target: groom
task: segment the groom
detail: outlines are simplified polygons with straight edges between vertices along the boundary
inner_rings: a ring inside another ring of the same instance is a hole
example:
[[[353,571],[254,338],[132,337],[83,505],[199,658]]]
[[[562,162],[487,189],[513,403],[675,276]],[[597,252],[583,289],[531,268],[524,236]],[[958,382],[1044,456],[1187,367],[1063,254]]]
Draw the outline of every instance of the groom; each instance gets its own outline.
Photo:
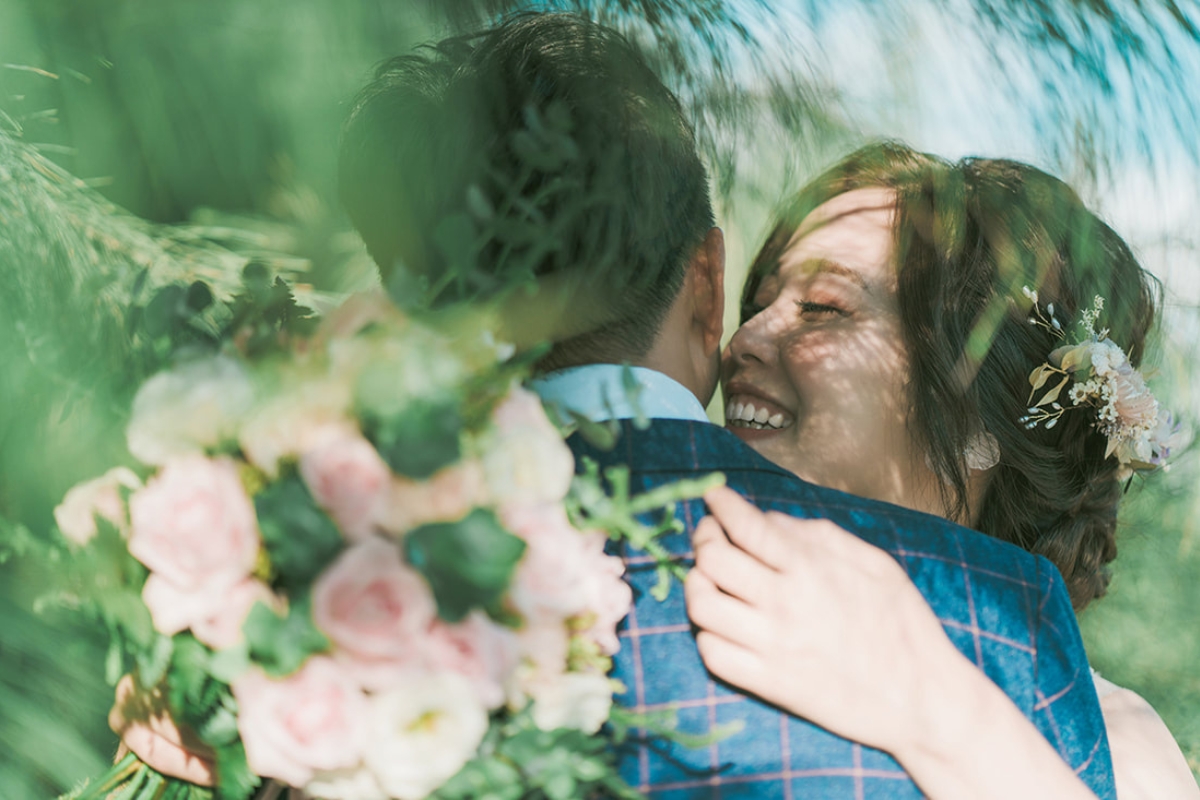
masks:
[[[576,456],[629,467],[635,492],[720,470],[731,487],[760,507],[803,518],[825,518],[896,555],[960,651],[993,680],[1100,798],[1115,797],[1107,741],[1073,614],[1061,577],[1047,561],[932,517],[816,487],[763,460],[732,435],[708,422],[703,408],[715,391],[723,309],[724,250],[721,231],[714,227],[706,176],[680,105],[627,42],[607,29],[567,15],[524,15],[473,38],[453,40],[385,65],[354,105],[342,144],[342,198],[387,281],[403,279],[442,298],[459,298],[521,275],[534,274],[568,310],[564,316],[532,314],[529,304],[509,317],[518,332],[543,321],[554,339],[535,386],[548,404],[594,420],[621,420],[618,444],[606,452],[577,435],[570,441]],[[649,596],[654,576],[639,553],[625,553],[637,602],[625,625],[613,675],[629,688],[617,701],[641,711],[677,707],[680,729],[699,734],[738,720],[742,730],[702,749],[636,743],[622,763],[625,779],[653,797],[920,797],[921,792],[889,754],[850,742],[710,678],[700,658],[679,586],[662,603]],[[678,508],[687,532],[667,538],[666,545],[685,561],[692,557],[691,533],[706,509],[694,500]],[[463,241],[478,258],[478,267],[462,266]]]

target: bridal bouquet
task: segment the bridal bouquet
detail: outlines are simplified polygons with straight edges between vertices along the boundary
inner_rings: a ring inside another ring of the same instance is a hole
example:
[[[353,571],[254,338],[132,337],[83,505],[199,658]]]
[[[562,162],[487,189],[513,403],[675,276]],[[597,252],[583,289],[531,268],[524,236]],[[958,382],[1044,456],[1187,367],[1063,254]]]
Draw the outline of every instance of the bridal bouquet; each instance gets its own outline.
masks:
[[[161,776],[130,755],[75,797],[245,799],[267,778],[327,800],[414,800],[427,797],[576,797],[588,793],[633,794],[615,774],[611,744],[628,730],[613,713],[609,656],[619,648],[615,628],[632,604],[621,561],[603,552],[608,536],[637,535],[646,543],[656,531],[634,520],[647,506],[618,506],[574,474],[572,455],[536,397],[518,385],[524,367],[486,333],[463,324],[438,328],[409,319],[381,299],[360,295],[336,311],[311,335],[233,333],[232,346],[198,351],[148,380],[136,395],[126,440],[139,467],[118,467],[69,491],[54,516],[69,542],[77,603],[91,605],[110,630],[109,681],[128,675],[142,695],[160,697],[175,721],[196,736],[215,767],[216,786],[210,790]],[[603,505],[602,530],[585,529],[588,505]],[[675,497],[695,496],[704,486],[684,486]]]

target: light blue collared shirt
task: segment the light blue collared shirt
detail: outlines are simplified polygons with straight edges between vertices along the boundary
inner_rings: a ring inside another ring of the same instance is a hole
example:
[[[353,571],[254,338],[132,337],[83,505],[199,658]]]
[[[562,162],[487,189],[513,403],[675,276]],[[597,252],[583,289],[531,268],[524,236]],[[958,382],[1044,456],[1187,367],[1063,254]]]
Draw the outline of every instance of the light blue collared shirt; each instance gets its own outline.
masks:
[[[610,364],[592,364],[551,372],[530,382],[530,388],[566,422],[570,422],[572,411],[595,422],[643,417],[647,419],[675,419],[709,422],[704,408],[692,392],[676,381],[652,369]]]

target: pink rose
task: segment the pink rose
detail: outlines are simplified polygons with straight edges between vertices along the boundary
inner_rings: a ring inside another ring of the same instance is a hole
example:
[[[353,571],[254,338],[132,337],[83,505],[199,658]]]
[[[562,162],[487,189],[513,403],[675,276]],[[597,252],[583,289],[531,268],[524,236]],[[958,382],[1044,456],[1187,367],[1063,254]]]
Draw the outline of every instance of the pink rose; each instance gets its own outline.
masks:
[[[504,703],[504,687],[516,663],[517,651],[517,640],[515,632],[494,623],[480,612],[474,612],[459,624],[449,624],[436,619],[429,629],[424,647],[429,666],[436,671],[447,670],[460,674],[469,680],[481,703],[491,710]]]
[[[317,656],[309,658],[297,672],[283,679],[270,679],[261,670],[252,669],[235,680],[231,687],[238,706],[238,727],[250,769],[260,776],[276,778],[296,787],[304,787],[318,771],[331,771],[353,767],[362,759],[367,743],[367,701],[360,688],[331,658]]]
[[[390,533],[399,535],[420,525],[437,522],[451,522],[461,519],[475,507],[486,502],[486,490],[482,465],[477,460],[467,459],[440,470],[427,480],[416,481],[400,476],[393,478],[381,526]]]
[[[242,629],[246,619],[255,605],[260,602],[278,613],[283,613],[283,602],[262,581],[247,579],[227,592],[222,602],[212,615],[192,620],[190,627],[192,632],[199,641],[215,649],[224,649],[238,644],[243,638]]]
[[[588,597],[585,587],[589,562],[585,537],[571,525],[561,505],[503,506],[499,511],[500,519],[508,530],[526,541],[527,548],[514,574],[509,596],[517,610],[528,619],[546,619],[563,620],[585,610]]]
[[[370,535],[382,512],[392,476],[388,467],[371,444],[358,434],[333,437],[322,442],[302,456],[299,466],[300,473],[317,503],[328,512],[348,539],[358,541]]]
[[[436,614],[436,604],[429,588],[421,575],[403,563],[397,545],[372,537],[345,551],[313,584],[313,617],[316,624],[332,641],[339,655],[355,668],[360,679],[371,689],[390,684],[399,668],[419,657],[418,647]]]
[[[123,533],[127,533],[126,511],[120,493],[121,486],[132,489],[141,487],[141,482],[132,471],[124,467],[118,467],[108,471],[101,477],[79,484],[68,491],[60,505],[54,509],[55,520],[60,530],[67,539],[80,546],[87,544],[97,533],[96,516],[106,520]]]
[[[158,475],[130,498],[131,530],[128,547],[131,554],[151,570],[143,596],[155,617],[184,614],[177,624],[188,624],[210,614],[223,601],[225,593],[252,573],[260,546],[254,509],[242,486],[235,465],[227,459],[210,460],[200,456],[186,456],[168,463]],[[181,603],[178,613],[160,607],[165,602]],[[159,629],[165,633],[175,633],[174,624]]]

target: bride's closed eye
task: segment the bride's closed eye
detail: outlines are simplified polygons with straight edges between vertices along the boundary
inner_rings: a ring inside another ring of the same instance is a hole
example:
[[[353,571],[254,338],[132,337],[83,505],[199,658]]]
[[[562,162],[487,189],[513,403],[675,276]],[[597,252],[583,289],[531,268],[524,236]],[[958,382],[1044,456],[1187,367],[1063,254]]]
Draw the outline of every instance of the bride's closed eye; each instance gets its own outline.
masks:
[[[816,319],[827,318],[835,316],[844,317],[848,315],[847,311],[841,307],[825,303],[820,303],[808,301],[796,301],[796,304],[800,311],[802,317],[811,319],[816,318]]]

